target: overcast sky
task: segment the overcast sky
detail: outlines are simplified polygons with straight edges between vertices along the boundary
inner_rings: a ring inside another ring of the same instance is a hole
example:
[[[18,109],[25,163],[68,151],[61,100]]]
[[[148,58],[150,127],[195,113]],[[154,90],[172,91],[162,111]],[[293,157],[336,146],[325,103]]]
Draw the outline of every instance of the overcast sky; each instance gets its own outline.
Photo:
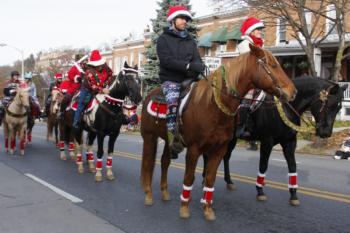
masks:
[[[138,34],[141,34],[146,25],[150,23],[150,19],[156,17],[157,0],[51,0],[0,0],[0,44],[5,43],[24,50],[24,57],[28,57],[31,52],[35,54],[41,50],[45,50],[65,46],[79,47],[88,46],[93,49],[104,43],[110,43],[113,39],[127,36],[130,32]],[[0,65],[12,65],[13,61],[21,58],[20,53],[13,49],[8,47],[0,47]],[[196,16],[200,16],[212,13],[208,6],[208,0],[191,0],[192,8],[196,13]]]

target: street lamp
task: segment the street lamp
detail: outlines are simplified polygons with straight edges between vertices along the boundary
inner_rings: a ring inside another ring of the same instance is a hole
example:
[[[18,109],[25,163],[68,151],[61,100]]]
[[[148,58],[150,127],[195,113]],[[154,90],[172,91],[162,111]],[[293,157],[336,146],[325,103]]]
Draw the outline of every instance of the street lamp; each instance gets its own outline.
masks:
[[[22,73],[21,71],[22,75],[22,79],[24,80],[24,54],[23,50],[17,48],[17,47],[4,43],[0,43],[0,47],[6,47],[4,46],[10,47],[21,53],[22,61]]]

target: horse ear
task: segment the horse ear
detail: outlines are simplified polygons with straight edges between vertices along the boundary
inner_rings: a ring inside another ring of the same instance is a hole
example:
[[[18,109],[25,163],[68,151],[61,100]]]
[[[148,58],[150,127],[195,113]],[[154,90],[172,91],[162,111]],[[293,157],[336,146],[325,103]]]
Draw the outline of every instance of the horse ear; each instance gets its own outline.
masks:
[[[249,47],[251,51],[251,54],[258,58],[261,58],[265,56],[263,49],[259,48],[261,47],[255,46],[253,44],[249,44]]]
[[[343,87],[341,87],[337,84],[338,85],[334,85],[329,91],[329,94],[333,95],[338,93],[339,89],[339,88],[343,89]],[[346,88],[343,90],[344,91]]]
[[[134,67],[135,70],[138,70],[138,66],[137,63]]]
[[[126,60],[124,63],[124,68],[130,68],[130,67],[127,62]]]

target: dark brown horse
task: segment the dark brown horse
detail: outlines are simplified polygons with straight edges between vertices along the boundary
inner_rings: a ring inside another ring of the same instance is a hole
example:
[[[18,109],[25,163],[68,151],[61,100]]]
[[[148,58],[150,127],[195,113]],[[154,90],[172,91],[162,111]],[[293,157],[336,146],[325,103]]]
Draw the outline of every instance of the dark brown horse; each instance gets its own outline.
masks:
[[[297,91],[286,75],[277,61],[270,52],[264,50],[254,46],[250,46],[251,52],[242,55],[230,61],[226,66],[226,75],[219,69],[212,74],[208,79],[199,81],[193,90],[188,102],[186,110],[182,115],[182,123],[179,128],[187,148],[186,161],[186,167],[181,198],[180,217],[187,219],[190,215],[189,206],[190,194],[194,180],[195,170],[199,156],[204,153],[208,154],[208,165],[204,183],[204,195],[201,201],[203,205],[205,219],[210,220],[215,220],[215,214],[212,208],[212,200],[217,169],[219,164],[227,150],[227,144],[231,140],[234,128],[233,117],[240,103],[240,99],[251,89],[256,87],[264,90],[269,93],[286,98],[288,100],[293,99]],[[153,205],[152,182],[157,146],[157,141],[159,137],[165,140],[165,144],[161,160],[161,188],[163,200],[170,200],[167,184],[167,174],[170,161],[170,156],[167,137],[166,121],[149,114],[147,110],[148,104],[153,97],[161,92],[159,87],[150,93],[146,98],[143,106],[141,122],[141,134],[144,141],[141,174],[141,179],[145,194],[145,205]]]

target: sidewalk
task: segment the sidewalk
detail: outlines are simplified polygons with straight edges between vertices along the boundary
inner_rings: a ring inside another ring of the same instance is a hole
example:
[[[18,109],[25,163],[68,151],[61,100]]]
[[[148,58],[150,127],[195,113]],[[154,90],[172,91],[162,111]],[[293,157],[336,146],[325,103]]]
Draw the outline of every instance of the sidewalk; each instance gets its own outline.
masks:
[[[1,161],[0,162],[0,232],[13,233],[104,233],[121,233],[124,232],[104,220],[94,215],[88,211],[57,194],[48,188],[38,183],[21,173],[8,166]]]

